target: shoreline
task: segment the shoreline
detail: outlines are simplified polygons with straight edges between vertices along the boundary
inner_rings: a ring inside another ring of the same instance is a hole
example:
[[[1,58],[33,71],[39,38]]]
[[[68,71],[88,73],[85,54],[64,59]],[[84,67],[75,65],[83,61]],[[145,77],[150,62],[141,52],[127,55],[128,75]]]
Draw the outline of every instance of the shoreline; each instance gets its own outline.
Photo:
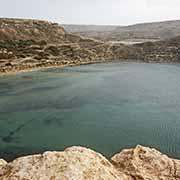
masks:
[[[44,65],[45,66],[41,65],[41,67],[34,67],[17,70],[17,69],[10,70],[6,72],[0,72],[0,77],[11,75],[17,75],[17,74],[29,72],[42,70],[47,69],[56,68],[60,68],[69,67],[78,66],[92,64],[102,63],[101,62],[97,61],[93,61],[95,62],[88,62],[76,63],[62,64],[56,65],[58,64],[54,65],[46,65],[48,66]],[[103,63],[104,62],[106,61],[102,61],[102,62]]]
[[[52,66],[49,66],[45,67],[47,66],[42,67],[30,68],[19,70],[15,70],[2,73],[4,72],[0,72],[0,77],[5,76],[12,75],[16,75],[22,73],[30,72],[37,71],[45,69],[54,68],[60,68],[67,67],[67,65],[62,65],[56,66],[58,65],[54,66],[56,65]]]
[[[48,65],[50,64],[46,65],[41,65],[40,67],[36,66],[38,67],[32,67],[21,69],[16,69],[10,70],[6,72],[0,72],[0,77],[8,76],[12,75],[16,75],[22,73],[37,71],[47,69],[56,68],[60,68],[71,67],[85,65],[95,64],[104,63],[108,63],[115,62],[113,63],[122,62],[128,62],[137,63],[154,64],[179,64],[179,62],[157,62],[151,61],[147,62],[142,60],[135,60],[137,61],[133,60],[102,60],[100,61],[83,62],[79,63],[71,63],[71,62],[66,64],[62,64]]]

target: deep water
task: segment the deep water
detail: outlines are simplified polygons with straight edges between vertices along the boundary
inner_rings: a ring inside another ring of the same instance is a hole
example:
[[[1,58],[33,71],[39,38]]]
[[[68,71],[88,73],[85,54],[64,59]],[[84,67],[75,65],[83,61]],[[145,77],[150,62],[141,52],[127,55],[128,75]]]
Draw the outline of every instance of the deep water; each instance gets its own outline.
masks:
[[[111,156],[122,149],[131,147],[140,144],[156,148],[172,157],[180,158],[180,65],[160,64],[126,63],[104,63],[98,64],[74,67],[70,67],[62,69],[51,69],[19,74],[15,76],[10,76],[0,77],[0,157],[9,160],[23,155],[42,152],[48,150],[63,150],[66,146],[77,145],[87,146],[102,153],[107,156]]]

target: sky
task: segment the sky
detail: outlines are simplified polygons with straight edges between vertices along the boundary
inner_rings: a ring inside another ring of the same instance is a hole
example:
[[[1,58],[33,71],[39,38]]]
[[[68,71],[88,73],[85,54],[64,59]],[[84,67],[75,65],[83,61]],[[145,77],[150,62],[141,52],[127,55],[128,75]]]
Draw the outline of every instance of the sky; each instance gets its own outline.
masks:
[[[180,0],[0,0],[0,17],[17,18],[38,19],[47,20],[60,23],[67,24],[88,24],[111,25],[126,25],[147,22],[151,22],[169,20],[175,20],[180,19]]]

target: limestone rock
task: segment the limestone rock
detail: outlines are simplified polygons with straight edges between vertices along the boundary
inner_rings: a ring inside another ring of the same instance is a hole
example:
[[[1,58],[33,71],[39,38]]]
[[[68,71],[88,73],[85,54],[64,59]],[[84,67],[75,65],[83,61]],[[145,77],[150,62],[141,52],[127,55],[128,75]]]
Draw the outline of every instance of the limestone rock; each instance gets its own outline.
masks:
[[[81,180],[85,179],[100,180],[98,179],[107,180],[117,180],[115,179],[124,180],[130,180],[127,176],[121,173],[119,173],[109,161],[101,155],[91,150],[85,148],[79,147],[74,147],[66,149],[64,152],[47,152],[41,155],[30,156],[19,158],[10,163],[5,167],[3,168],[3,172],[1,176],[0,175],[0,180]]]
[[[7,162],[5,160],[1,159],[0,160],[0,176],[1,178],[2,174],[3,167],[7,165]]]
[[[1,167],[7,164],[7,162],[5,160],[1,159],[0,160],[0,167]]]
[[[121,172],[123,172],[131,177],[136,180],[179,180],[180,178],[180,161],[168,158],[169,157],[161,153],[154,149],[149,148],[138,145],[135,149],[124,150],[120,153],[112,157],[112,161],[113,161],[117,169]]]
[[[86,148],[80,147],[74,147],[68,148],[61,152],[46,152],[41,155],[35,155],[23,157],[17,159],[7,164],[4,160],[0,160],[0,180],[180,180],[180,161],[172,159],[154,149],[149,148],[141,146],[138,146],[134,149],[124,150],[120,153],[113,156],[111,160],[108,160],[100,154],[96,152]]]

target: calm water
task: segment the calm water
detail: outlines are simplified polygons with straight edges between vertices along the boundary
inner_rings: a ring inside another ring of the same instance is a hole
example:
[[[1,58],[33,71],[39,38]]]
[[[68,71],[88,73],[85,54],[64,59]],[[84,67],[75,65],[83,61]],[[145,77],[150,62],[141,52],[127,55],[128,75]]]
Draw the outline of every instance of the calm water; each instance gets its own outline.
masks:
[[[106,156],[110,156],[124,148],[130,147],[139,144],[155,147],[173,157],[180,158],[180,65],[153,64],[131,63],[108,63],[106,64],[100,64],[61,69],[53,69],[34,72],[23,73],[16,76],[0,77],[0,157],[4,158],[8,160],[22,155],[42,152],[46,150],[61,150],[68,146],[75,145],[81,145],[86,146],[101,152]]]

